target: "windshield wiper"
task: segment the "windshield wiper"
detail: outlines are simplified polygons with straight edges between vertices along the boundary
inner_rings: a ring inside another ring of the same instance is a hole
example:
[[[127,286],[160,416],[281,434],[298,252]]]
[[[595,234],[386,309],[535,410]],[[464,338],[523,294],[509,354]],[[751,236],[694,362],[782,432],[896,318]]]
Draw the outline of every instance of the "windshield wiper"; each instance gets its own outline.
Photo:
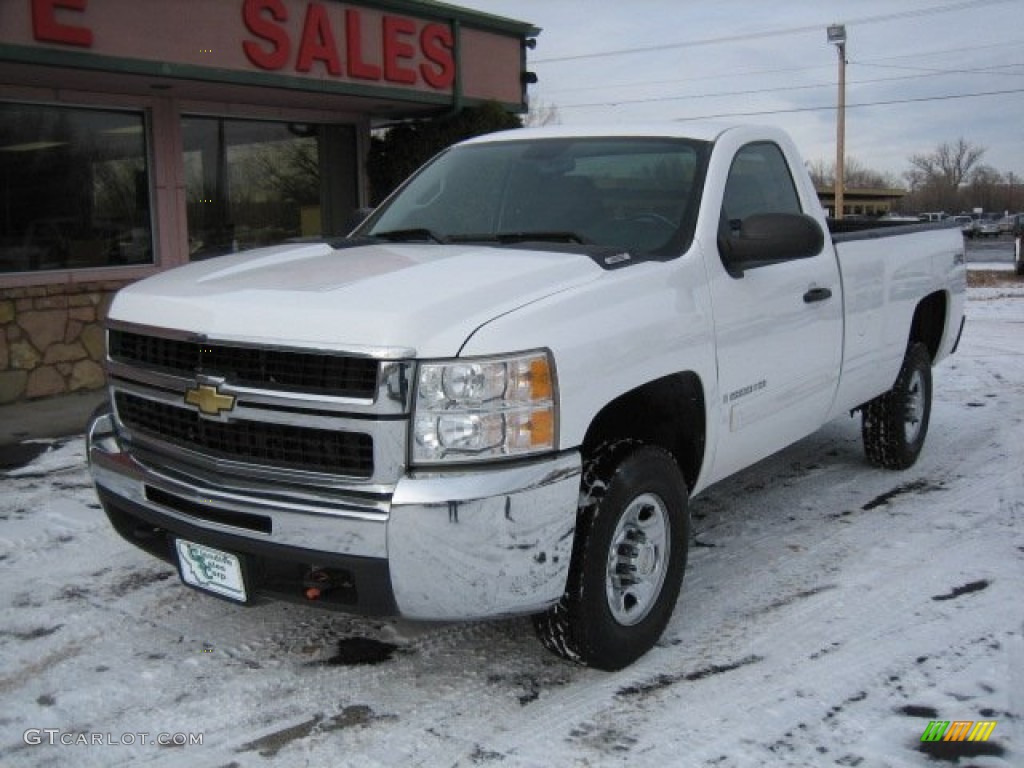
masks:
[[[449,242],[497,242],[503,244],[512,244],[530,242],[545,242],[570,243],[583,245],[590,244],[587,239],[576,233],[569,231],[522,231],[500,233],[457,235],[449,237]]]
[[[379,232],[373,232],[370,236],[376,238],[387,240],[393,242],[412,242],[426,239],[437,244],[444,244],[449,241],[444,237],[426,228],[409,228],[407,229],[402,229]]]

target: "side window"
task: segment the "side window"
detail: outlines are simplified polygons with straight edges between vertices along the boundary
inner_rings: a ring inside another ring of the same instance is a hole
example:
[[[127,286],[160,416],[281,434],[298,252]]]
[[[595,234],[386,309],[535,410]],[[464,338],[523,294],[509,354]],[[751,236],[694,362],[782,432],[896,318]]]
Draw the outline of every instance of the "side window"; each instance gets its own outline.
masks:
[[[726,234],[737,232],[742,220],[753,214],[764,213],[802,213],[799,198],[787,163],[781,150],[776,144],[768,142],[756,142],[743,147],[734,158],[725,187],[719,232]]]

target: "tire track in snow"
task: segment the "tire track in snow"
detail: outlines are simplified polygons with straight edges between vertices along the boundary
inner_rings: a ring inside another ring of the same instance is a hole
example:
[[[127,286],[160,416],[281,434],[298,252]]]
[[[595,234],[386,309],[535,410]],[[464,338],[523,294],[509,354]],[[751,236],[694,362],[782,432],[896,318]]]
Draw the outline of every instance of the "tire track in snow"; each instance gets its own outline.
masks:
[[[872,687],[877,688],[892,676],[899,675],[873,675],[870,673],[886,666],[888,651],[873,654],[872,649],[876,646],[887,647],[887,642],[895,635],[902,635],[905,631],[901,617],[903,612],[911,612],[924,601],[928,599],[928,593],[924,591],[910,592],[897,580],[883,590],[874,590],[878,593],[864,605],[860,622],[853,622],[860,630],[845,630],[834,632],[832,636],[841,637],[841,641],[822,637],[816,649],[806,654],[806,660],[801,655],[794,659],[794,675],[798,674],[798,668],[808,662],[829,658],[829,677],[833,682],[831,687],[846,691],[844,697],[831,697],[836,700],[848,701],[852,704],[867,699],[861,695],[863,687]],[[991,476],[999,470],[985,470],[986,459],[982,458],[973,466],[966,468],[966,474],[975,478],[962,489],[958,489],[957,497],[971,497],[995,478]],[[807,626],[806,621],[821,620],[820,608],[805,603],[798,611],[783,611],[783,620],[796,626],[802,627]],[[901,606],[903,610],[895,610],[893,625],[885,629],[876,629],[865,632],[861,627],[871,627],[876,605]],[[750,711],[752,703],[767,707],[778,702],[773,702],[770,695],[755,695],[751,702],[748,691],[744,691],[742,701],[727,702],[724,708],[727,711],[734,708]],[[590,719],[597,721],[606,720],[611,723],[620,722],[624,715],[619,708],[598,714]],[[747,552],[771,540],[771,534],[755,534],[755,541],[746,540],[745,543],[754,546],[740,547]],[[831,707],[823,708],[822,720],[836,720],[836,714]],[[936,538],[930,531],[931,525],[929,521],[924,521],[923,526],[925,530],[918,533],[930,538]],[[941,625],[945,617],[937,616],[926,622],[927,626]],[[917,634],[917,639],[924,641],[930,637],[931,633],[927,628]],[[926,474],[942,473],[947,467],[938,466],[927,469]],[[960,454],[949,453],[955,466],[961,466]],[[768,493],[776,492],[770,477],[764,484]],[[735,632],[734,637],[719,646],[727,648],[736,642]],[[869,517],[854,523],[855,525],[866,526],[870,525]],[[834,540],[845,535],[842,530],[827,537]],[[709,760],[715,760],[714,747],[704,756]],[[707,702],[702,699],[699,707],[703,712],[708,709]],[[774,669],[779,661],[774,658],[768,658]],[[718,551],[712,550],[704,559],[713,558]],[[893,476],[886,473],[881,473],[886,476],[881,482],[886,482]],[[669,752],[662,756],[667,760],[671,760],[673,755]],[[685,612],[687,599],[685,591],[682,606]],[[810,594],[817,594],[823,590],[812,588]],[[664,660],[659,658],[659,668],[665,668]],[[749,738],[755,743],[757,738],[755,734],[751,734]],[[991,521],[994,517],[990,514],[985,516],[986,521]],[[799,729],[800,723],[795,723],[790,729],[795,728]],[[682,631],[682,636],[688,635],[685,626]],[[923,564],[920,569],[927,571],[927,564]],[[645,758],[653,757],[652,753],[646,753]],[[547,721],[546,712],[540,719]],[[817,563],[811,561],[811,571]],[[838,617],[832,621],[838,623],[842,619]],[[744,530],[738,535],[743,536],[748,531]],[[675,673],[679,676],[685,677],[685,673]],[[825,718],[831,711],[833,717]],[[680,697],[685,698],[685,693],[679,693]],[[813,643],[807,649],[816,648]],[[775,602],[787,603],[784,599]],[[798,596],[808,593],[797,592]],[[699,735],[695,734],[696,739],[699,743]],[[804,723],[804,730],[810,727]],[[939,534],[937,538],[941,538],[945,534]],[[685,640],[679,644],[687,645]],[[907,660],[906,665],[914,663]],[[674,630],[674,626],[670,626],[670,631]],[[907,521],[913,526],[914,521]],[[843,671],[836,672],[837,667]],[[1020,498],[1019,490],[1016,498]],[[690,739],[682,739],[688,743]],[[844,625],[851,622],[843,621]],[[813,752],[809,757],[813,758]]]
[[[843,420],[718,486],[694,503],[700,538],[715,547],[693,548],[682,598],[662,643],[632,668],[611,675],[575,667],[550,657],[535,644],[528,622],[427,626],[343,618],[291,606],[239,609],[155,576],[164,568],[115,539],[88,538],[72,563],[65,547],[32,555],[39,569],[50,569],[42,594],[7,589],[20,622],[10,627],[27,647],[3,662],[22,666],[102,629],[104,633],[75,656],[39,669],[10,689],[0,711],[60,724],[122,730],[160,727],[207,732],[202,752],[75,752],[82,766],[136,759],[150,765],[260,765],[475,765],[628,764],[748,766],[777,765],[923,765],[914,743],[927,723],[906,713],[934,711],[944,719],[987,717],[1000,719],[995,735],[1007,756],[986,758],[988,765],[1009,765],[1019,753],[1022,679],[1019,593],[1022,556],[1020,521],[1024,489],[1016,457],[1021,456],[1020,357],[1006,361],[1007,336],[974,347],[965,336],[964,358],[938,369],[932,431],[919,465],[905,474],[872,470],[863,463],[857,421]],[[367,637],[399,646],[391,660],[373,667],[324,666],[340,636]],[[77,500],[71,519],[103,514],[81,507],[88,494],[68,475],[67,499]],[[68,753],[18,752],[14,762],[57,765]],[[931,598],[980,580],[989,587],[940,602]],[[923,497],[905,486],[919,482],[940,488]],[[906,490],[867,511],[862,507],[899,487]]]

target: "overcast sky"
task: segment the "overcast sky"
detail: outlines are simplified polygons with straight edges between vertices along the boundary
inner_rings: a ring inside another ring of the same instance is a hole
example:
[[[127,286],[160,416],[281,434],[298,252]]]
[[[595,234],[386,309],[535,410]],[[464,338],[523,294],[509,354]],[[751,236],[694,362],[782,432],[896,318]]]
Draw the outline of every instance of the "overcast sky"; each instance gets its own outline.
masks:
[[[540,80],[530,88],[531,101],[557,106],[561,124],[605,123],[609,121],[713,119],[717,121],[774,124],[789,129],[809,162],[835,160],[838,59],[836,48],[826,41],[826,27],[841,22],[847,28],[847,155],[868,168],[901,176],[911,154],[932,152],[939,144],[963,139],[987,149],[982,162],[1024,183],[1024,3],[1018,0],[814,0],[450,0],[455,4],[527,22],[543,29],[527,61]]]

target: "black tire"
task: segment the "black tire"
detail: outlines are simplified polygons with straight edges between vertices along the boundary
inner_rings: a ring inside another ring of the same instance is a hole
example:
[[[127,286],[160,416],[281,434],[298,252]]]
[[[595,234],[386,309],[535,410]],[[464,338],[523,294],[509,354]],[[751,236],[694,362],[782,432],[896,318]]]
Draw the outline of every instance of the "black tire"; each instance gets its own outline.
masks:
[[[929,424],[932,392],[931,359],[926,346],[919,342],[910,344],[895,383],[890,391],[867,403],[862,409],[862,436],[866,455],[870,463],[884,468],[900,470],[908,468],[915,463],[923,447]]]
[[[603,446],[584,467],[581,498],[567,589],[561,601],[544,614],[534,617],[535,630],[544,646],[556,654],[583,665],[611,671],[626,667],[649,650],[658,641],[676,605],[686,563],[689,532],[686,485],[673,456],[663,449],[633,441],[622,441]]]

